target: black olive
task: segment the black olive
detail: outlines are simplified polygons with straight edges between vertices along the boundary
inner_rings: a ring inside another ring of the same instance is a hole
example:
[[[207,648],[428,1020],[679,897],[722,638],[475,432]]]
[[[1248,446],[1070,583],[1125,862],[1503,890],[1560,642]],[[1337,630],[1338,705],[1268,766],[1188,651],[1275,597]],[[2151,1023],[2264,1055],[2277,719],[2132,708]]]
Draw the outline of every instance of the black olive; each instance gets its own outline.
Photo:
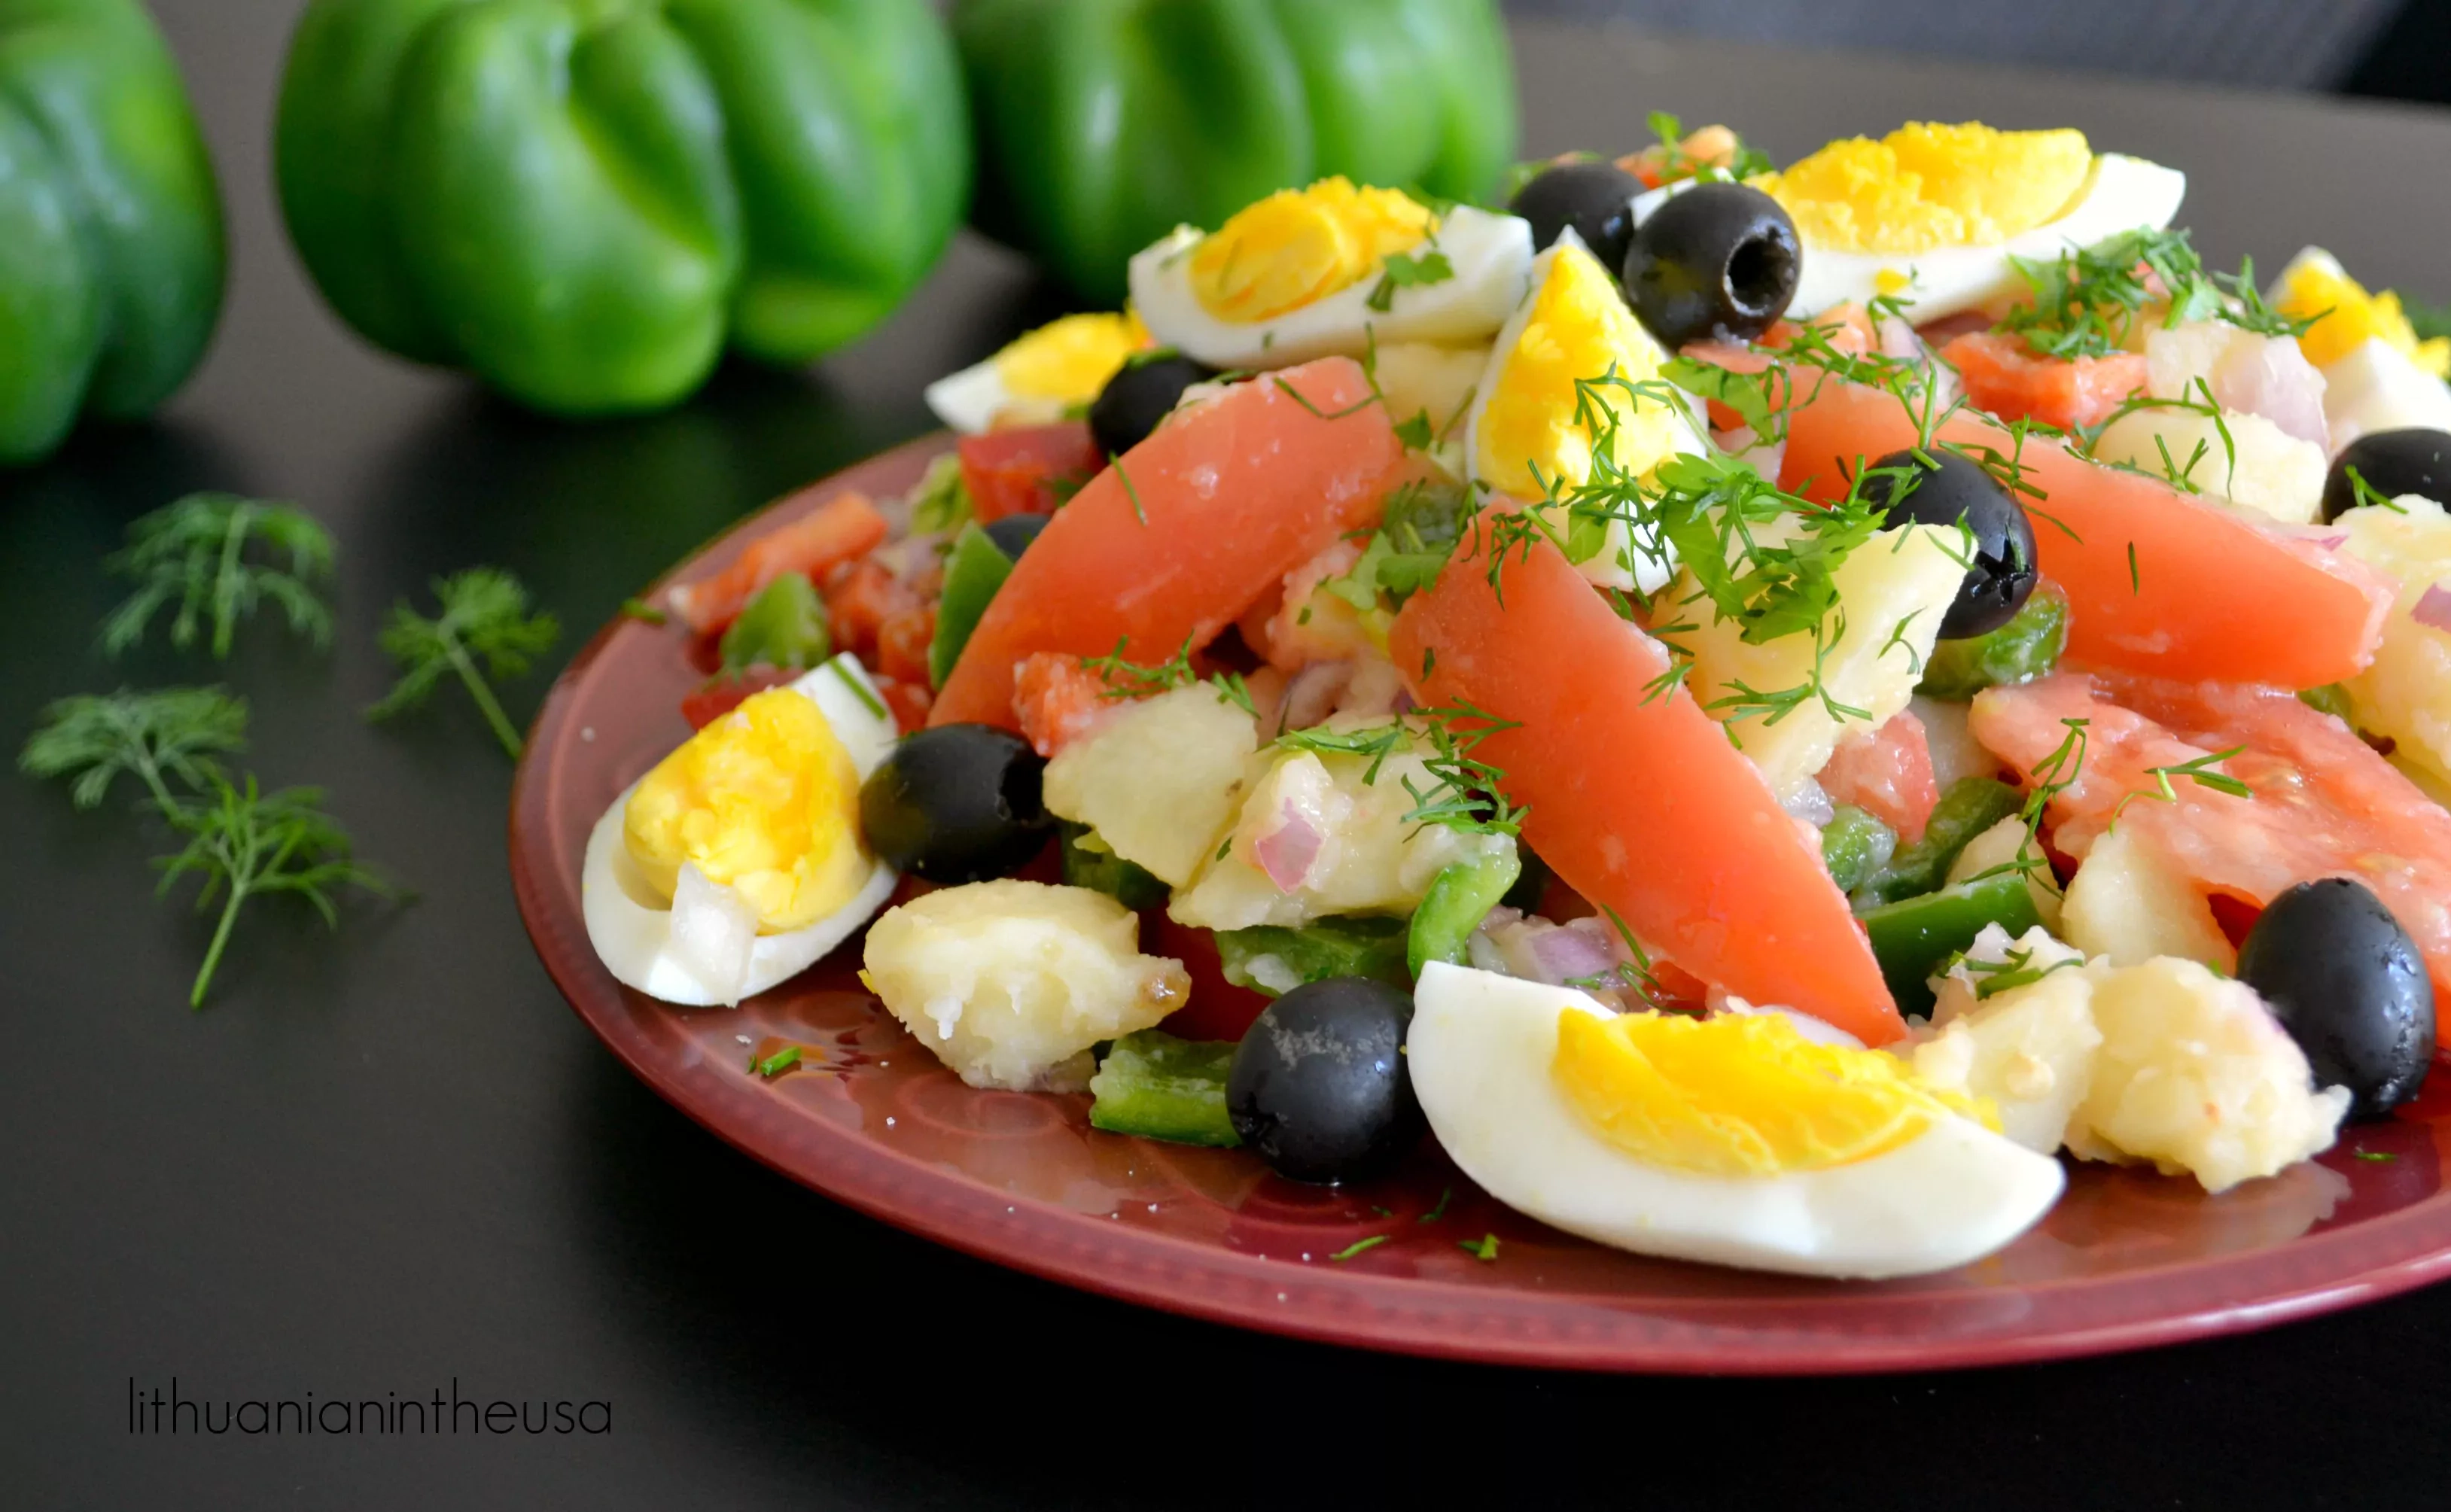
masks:
[[[1046,514],[1024,512],[1005,516],[984,526],[984,533],[1010,559],[1018,560],[1028,547],[1045,527],[1050,517]]]
[[[2434,995],[2425,962],[2407,932],[2368,888],[2349,878],[2327,878],[2295,885],[2274,897],[2249,932],[2238,956],[2238,978],[2257,992],[2305,1053],[2318,1087],[2346,1086],[2352,1093],[2351,1118],[2378,1118],[2416,1095],[2436,1049]]]
[[[1635,313],[1655,338],[1673,350],[1699,340],[1749,341],[1764,333],[1785,311],[1795,291],[1802,265],[1801,245],[1792,220],[1776,201],[1757,189],[1733,183],[1710,183],[1670,197],[1636,228],[1623,265],[1623,285]]]
[[[2353,467],[2369,490],[2387,500],[2415,493],[2451,508],[2451,433],[2421,426],[2366,433],[2349,443],[2332,460],[2322,496],[2322,518],[2327,523],[2362,502],[2348,473]]]
[[[1089,409],[1088,422],[1093,439],[1103,454],[1119,457],[1147,437],[1174,407],[1186,387],[1214,379],[1218,371],[1179,354],[1169,353],[1125,363],[1109,380]]]
[[[1302,1182],[1330,1185],[1365,1178],[1386,1169],[1416,1145],[1425,1125],[1400,1053],[1413,1005],[1405,991],[1375,979],[1346,976],[1300,985],[1278,999],[1259,1016],[1238,1046],[1229,1070],[1226,1091],[1228,1114],[1241,1140],[1281,1175]]]
[[[1890,527],[1911,522],[1950,527],[1963,520],[1972,535],[1973,561],[1937,632],[1940,639],[1956,639],[1983,636],[2008,623],[2027,602],[2038,579],[2034,531],[2024,508],[1986,468],[1957,453],[1935,449],[1927,461],[1905,450],[1884,456],[1867,469],[1863,498],[1883,511]]]
[[[1535,251],[1553,245],[1563,227],[1571,226],[1589,250],[1613,271],[1622,267],[1633,234],[1631,201],[1646,189],[1640,179],[1606,161],[1592,160],[1560,164],[1542,170],[1515,195],[1507,209],[1530,223]]]
[[[986,724],[957,723],[919,731],[902,740],[861,787],[861,827],[871,848],[889,865],[938,883],[959,884],[1007,875],[1030,860],[1043,848],[1053,826],[1041,795],[1045,762],[1024,738]]]

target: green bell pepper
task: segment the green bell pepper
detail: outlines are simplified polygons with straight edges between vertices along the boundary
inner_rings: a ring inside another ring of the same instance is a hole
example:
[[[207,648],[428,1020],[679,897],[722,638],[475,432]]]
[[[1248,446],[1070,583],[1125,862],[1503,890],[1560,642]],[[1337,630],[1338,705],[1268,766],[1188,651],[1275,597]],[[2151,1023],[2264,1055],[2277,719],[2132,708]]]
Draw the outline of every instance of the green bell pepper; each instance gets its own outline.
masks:
[[[1490,911],[1505,897],[1522,874],[1521,862],[1513,852],[1503,852],[1454,862],[1441,871],[1412,916],[1408,930],[1406,964],[1409,975],[1416,979],[1430,961],[1465,964],[1469,941]]]
[[[1928,980],[1951,954],[1966,950],[1988,924],[1999,923],[2013,938],[2041,922],[2023,876],[2010,872],[1868,909],[1859,915],[1885,979],[1901,1012],[1922,1016],[1930,1013],[1935,1001]]]
[[[1061,826],[1059,853],[1062,881],[1068,886],[1086,888],[1108,894],[1135,912],[1161,907],[1169,897],[1167,884],[1143,868],[1111,853],[1088,826],[1066,820]]]
[[[211,164],[177,69],[160,33],[138,0],[0,0],[0,466],[32,462],[49,454],[86,413],[112,421],[143,417],[179,386],[201,359],[220,313],[226,262],[222,209]]]
[[[2018,789],[1990,777],[1965,777],[1950,785],[1931,814],[1922,838],[1912,845],[1898,847],[1891,858],[1851,890],[1857,912],[1941,888],[1951,865],[1972,838],[2021,809],[2024,799]]]
[[[869,330],[897,306],[942,253],[969,200],[970,153],[959,69],[946,30],[924,0],[312,0],[292,41],[276,121],[275,169],[284,218],[300,256],[335,311],[371,342],[411,360],[467,367],[519,402],[554,413],[583,415],[657,409],[686,397],[708,376],[726,345],[770,363],[806,363]]]
[[[1226,1085],[1236,1046],[1228,1042],[1186,1041],[1153,1029],[1124,1036],[1113,1043],[1088,1085],[1094,1098],[1088,1120],[1093,1128],[1108,1131],[1207,1147],[1233,1147],[1241,1144],[1226,1108]]]
[[[810,578],[798,572],[784,572],[748,602],[717,643],[722,670],[735,674],[759,664],[788,670],[802,670],[824,663],[833,654],[830,624],[822,599]]]
[[[962,526],[946,559],[943,584],[928,662],[931,686],[941,687],[993,598],[1011,572],[1015,562],[975,523]]]
[[[1299,985],[1342,976],[1365,976],[1409,989],[1412,981],[1406,967],[1410,926],[1405,918],[1382,916],[1336,916],[1314,919],[1299,927],[1256,926],[1215,933],[1223,973],[1229,982],[1276,997]]]
[[[1516,101],[1507,39],[1491,0],[961,0],[952,20],[971,90],[981,167],[980,226],[1035,256],[1083,295],[1111,306],[1125,295],[1127,259],[1183,223],[1212,228],[1237,209],[1273,191],[1332,175],[1458,200],[1488,194],[1515,150]]]
[[[1937,642],[1926,665],[1917,691],[1932,697],[1954,701],[1968,700],[1988,687],[2017,685],[2045,677],[2055,669],[2066,645],[2069,616],[2069,599],[2056,585],[2046,583],[2035,589],[2025,605],[2008,623],[1983,636]]]
[[[1897,835],[1891,827],[1870,813],[1850,804],[1835,804],[1833,817],[1822,832],[1822,853],[1826,867],[1841,891],[1852,892],[1888,867],[1896,851]]]

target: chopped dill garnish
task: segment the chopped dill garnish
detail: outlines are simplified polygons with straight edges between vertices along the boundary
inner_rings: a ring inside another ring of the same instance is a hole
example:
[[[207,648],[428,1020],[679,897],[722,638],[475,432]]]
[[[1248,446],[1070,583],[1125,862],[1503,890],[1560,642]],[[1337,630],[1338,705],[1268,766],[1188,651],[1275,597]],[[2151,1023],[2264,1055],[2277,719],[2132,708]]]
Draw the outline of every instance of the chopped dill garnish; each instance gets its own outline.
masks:
[[[2167,302],[2164,326],[2216,319],[2255,334],[2296,337],[2313,323],[2282,315],[2269,307],[2255,285],[2252,260],[2245,260],[2238,274],[2207,273],[2185,229],[2137,228],[2049,259],[2010,258],[2030,291],[2032,299],[2012,308],[1994,329],[2017,335],[2037,354],[2063,359],[2104,357],[2128,348],[2139,318],[2154,304]]]

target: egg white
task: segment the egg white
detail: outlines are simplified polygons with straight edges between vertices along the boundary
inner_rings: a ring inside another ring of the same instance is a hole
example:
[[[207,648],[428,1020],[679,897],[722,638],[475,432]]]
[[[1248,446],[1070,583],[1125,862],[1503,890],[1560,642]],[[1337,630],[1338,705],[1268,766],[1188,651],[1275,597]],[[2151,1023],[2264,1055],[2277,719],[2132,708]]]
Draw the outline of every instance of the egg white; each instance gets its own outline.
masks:
[[[1648,1166],[1604,1141],[1569,1107],[1551,1075],[1560,1010],[1609,1014],[1581,992],[1435,962],[1420,976],[1405,1051],[1411,1082],[1433,1130],[1461,1169],[1501,1202],[1558,1228],[1637,1253],[1801,1274],[1867,1279],[1925,1273],[1969,1263],[2008,1244],[2049,1210],[2065,1186],[2061,1165],[1963,1118],[1944,1117],[1903,1147],[1865,1160],[1828,1168],[1748,1179],[1700,1175]]]
[[[623,817],[635,782],[610,804],[590,834],[582,867],[582,911],[591,945],[618,981],[662,1001],[687,1007],[729,1006],[778,984],[812,966],[866,923],[881,908],[897,884],[897,873],[872,857],[868,874],[853,896],[833,912],[798,930],[756,936],[737,992],[709,986],[676,943],[675,912],[649,887],[623,839]],[[788,686],[814,700],[863,780],[891,755],[898,733],[878,694],[856,659],[846,654],[817,667]]]
[[[1062,418],[1063,403],[1046,399],[1025,400],[1010,391],[993,358],[986,359],[928,384],[923,394],[931,411],[948,427],[966,436],[986,433],[999,414],[1010,409],[1025,411],[1029,422],[1050,423]]]
[[[2131,229],[2167,227],[2176,214],[2186,188],[2185,172],[2129,156],[2098,153],[2069,206],[2057,218],[1995,245],[1946,246],[1911,254],[1851,252],[1804,245],[1799,282],[1787,314],[1799,319],[1849,302],[1863,305],[1883,293],[1884,277],[1911,277],[1912,282],[1894,296],[1917,324],[1976,307],[2021,291],[2024,285],[2010,258],[2049,259]],[[1640,195],[1633,204],[1637,226],[1670,197],[1694,186],[1686,181]]]
[[[1484,339],[1500,325],[1521,297],[1532,261],[1531,227],[1521,218],[1458,206],[1441,219],[1434,245],[1449,262],[1452,276],[1439,283],[1394,289],[1385,311],[1370,308],[1369,300],[1380,280],[1377,274],[1271,320],[1245,324],[1218,320],[1201,304],[1190,283],[1191,253],[1206,233],[1185,226],[1133,257],[1128,266],[1131,303],[1155,342],[1214,367],[1257,369],[1286,366],[1335,354],[1362,358],[1373,342],[1468,343]]]
[[[1468,479],[1486,491],[1496,486],[1480,472],[1480,431],[1487,405],[1531,318],[1539,292],[1563,246],[1589,251],[1571,226],[1561,229],[1558,240],[1533,259],[1527,270],[1522,293],[1498,332],[1472,397],[1462,432],[1461,464]],[[1611,520],[1599,553],[1577,566],[1582,577],[1599,586],[1651,594],[1667,585],[1678,564],[1673,546],[1663,541],[1661,556],[1628,550],[1629,531],[1623,520]],[[1700,427],[1688,415],[1676,421],[1675,450],[1698,454],[1708,448]]]

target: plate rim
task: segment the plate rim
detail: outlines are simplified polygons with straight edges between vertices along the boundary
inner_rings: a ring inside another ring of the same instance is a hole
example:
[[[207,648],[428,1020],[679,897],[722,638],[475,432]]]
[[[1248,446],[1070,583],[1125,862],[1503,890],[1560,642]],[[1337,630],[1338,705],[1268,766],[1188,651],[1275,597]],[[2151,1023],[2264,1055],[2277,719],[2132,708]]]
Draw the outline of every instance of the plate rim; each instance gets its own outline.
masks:
[[[534,948],[564,1000],[618,1061],[667,1102],[744,1154],[823,1195],[921,1238],[1043,1280],[1167,1312],[1292,1338],[1430,1358],[1594,1372],[1807,1376],[1958,1368],[2084,1357],[2247,1331],[2374,1301],[2451,1276],[2451,1185],[2407,1208],[2267,1247],[2088,1278],[1944,1292],[1885,1293],[1876,1283],[1834,1283],[1808,1297],[1675,1298],[1671,1316],[1629,1301],[1338,1269],[1247,1254],[1133,1227],[985,1186],[830,1122],[800,1118],[706,1066],[676,1065],[644,1030],[639,1013],[672,1011],[619,986],[596,959],[576,907],[577,856],[566,858],[573,881],[562,896],[546,795],[589,672],[630,619],[618,614],[598,630],[555,680],[532,724],[512,785],[505,833],[514,897]],[[745,515],[667,570],[649,592],[720,568],[754,540],[864,479],[916,471],[957,441],[940,430],[868,457]],[[2026,1303],[2013,1321],[1951,1335],[1797,1329],[1762,1322],[1795,1307],[1873,1316],[1965,1309],[2009,1296]],[[2216,1295],[2175,1306],[2135,1306],[2138,1291],[2163,1293],[2179,1275],[2220,1286]],[[1751,1325],[1689,1316],[1721,1308],[1748,1314]]]

